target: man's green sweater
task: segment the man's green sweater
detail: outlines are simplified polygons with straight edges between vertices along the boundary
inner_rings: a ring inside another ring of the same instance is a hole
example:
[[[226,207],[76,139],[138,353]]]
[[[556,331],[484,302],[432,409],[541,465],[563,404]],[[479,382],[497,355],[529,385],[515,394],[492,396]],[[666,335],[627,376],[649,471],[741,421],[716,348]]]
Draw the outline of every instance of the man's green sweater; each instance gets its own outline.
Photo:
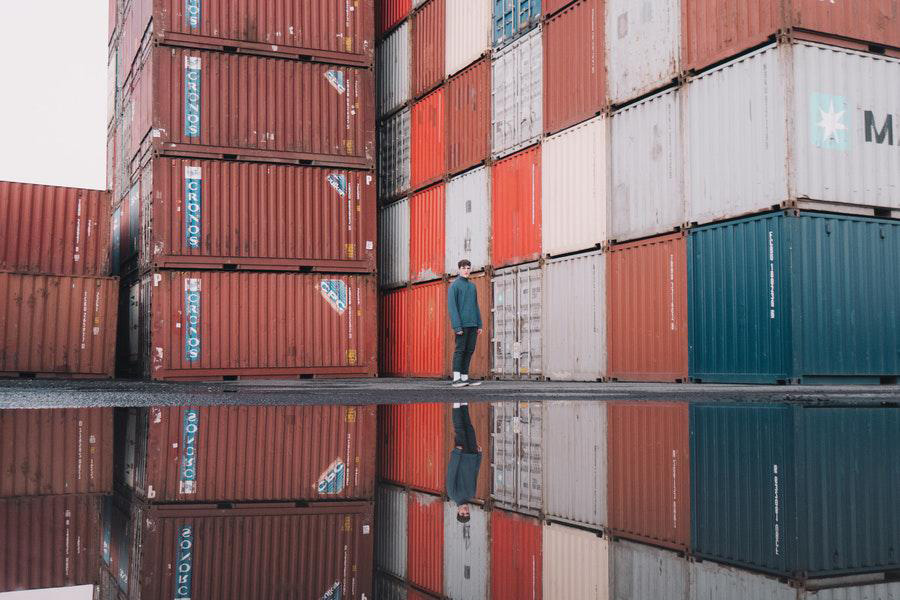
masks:
[[[468,278],[460,276],[448,287],[448,309],[453,330],[457,332],[466,327],[473,327],[482,328],[482,320],[478,304],[476,286]]]

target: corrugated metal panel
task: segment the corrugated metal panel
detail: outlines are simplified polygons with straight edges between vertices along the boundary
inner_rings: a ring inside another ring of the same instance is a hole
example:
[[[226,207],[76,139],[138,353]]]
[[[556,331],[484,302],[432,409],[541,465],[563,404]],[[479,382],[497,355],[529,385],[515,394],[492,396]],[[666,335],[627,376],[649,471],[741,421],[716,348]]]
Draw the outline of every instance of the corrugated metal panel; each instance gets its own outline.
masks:
[[[668,600],[686,600],[688,592],[688,562],[671,552],[645,545],[621,541],[611,544],[613,593],[611,597],[617,600],[643,599]]]
[[[394,482],[402,484],[407,481],[409,477],[407,412],[403,409],[403,405],[396,404],[378,405],[378,442],[378,473],[381,480]]]
[[[113,408],[90,408],[68,409],[0,410],[0,497],[112,492]]]
[[[491,148],[493,157],[497,158],[516,151],[537,141],[543,132],[543,48],[541,27],[533,31],[505,48],[495,53],[493,57],[491,83],[492,87]],[[495,4],[508,0],[494,0]]]
[[[444,98],[444,88],[440,88],[413,105],[411,120],[411,188],[416,189],[441,178],[446,169],[446,150]]]
[[[21,373],[31,373],[44,376],[80,376],[109,378],[113,376],[118,301],[118,280],[113,278],[71,277],[0,273],[0,359],[0,373],[17,376]]]
[[[665,92],[614,113],[610,121],[610,171],[611,187],[609,234],[612,239],[622,241],[671,231],[685,222],[683,147],[681,125],[681,91],[677,89]]]
[[[476,60],[491,48],[492,0],[476,0],[468,2],[449,2],[446,7],[445,54],[445,75],[449,76],[459,71]]]
[[[431,493],[440,494],[445,491],[445,469],[448,452],[445,447],[445,405],[437,403],[386,405],[381,407],[381,434],[379,438],[379,465],[382,479]]]
[[[601,116],[566,130],[545,140],[541,148],[542,186],[541,234],[542,250],[543,255],[556,255],[598,247],[609,238],[607,228],[608,194],[609,187],[606,148],[608,141],[607,119]]]
[[[680,72],[681,34],[681,2],[677,0],[643,0],[639,3],[632,0],[606,0],[606,62],[610,102],[614,104],[621,104],[662,87],[674,81]]]
[[[548,16],[552,15],[573,2],[573,0],[542,0],[542,7],[544,15]]]
[[[635,381],[685,381],[688,375],[687,276],[687,243],[685,234],[679,233],[609,247],[608,260],[607,308],[608,338],[608,376],[614,380]]]
[[[428,91],[443,80],[445,68],[445,45],[446,25],[445,0],[431,0],[414,13],[411,19],[412,33],[412,94],[416,97]]]
[[[605,402],[548,402],[545,407],[543,440],[545,446],[543,454],[544,493],[544,513],[553,518],[598,528],[607,526],[607,408]],[[569,597],[590,597],[574,595]]]
[[[393,287],[404,284],[409,280],[410,268],[410,206],[408,197],[382,208],[379,213],[379,241],[380,257],[379,265],[380,281],[382,286]]]
[[[408,600],[407,590],[404,584],[392,578],[382,575],[376,575],[375,584],[375,595],[374,600]]]
[[[448,273],[457,273],[459,259],[467,259],[471,262],[473,270],[478,271],[490,264],[489,248],[491,227],[491,187],[490,170],[486,167],[480,167],[450,180],[447,185],[445,228],[445,259],[444,270]],[[482,313],[482,320],[487,316]]]
[[[394,115],[380,125],[378,138],[379,148],[378,161],[379,199],[383,201],[396,197],[408,191],[410,187],[411,161],[410,155],[411,147],[411,111],[407,108]]]
[[[377,492],[375,529],[376,533],[375,564],[377,568],[400,578],[406,578],[408,562],[408,515],[409,503],[407,491],[394,486],[380,485]]]
[[[440,497],[414,492],[410,492],[409,497],[408,524],[408,578],[411,583],[436,594],[441,595],[443,588],[443,579],[444,517],[443,504]]]
[[[410,348],[410,375],[420,377],[443,377],[449,374],[444,359],[446,350],[448,325],[447,306],[447,284],[444,280],[410,287],[410,322],[407,343]]]
[[[384,33],[392,27],[406,18],[411,9],[411,0],[377,0],[376,14],[377,32],[379,36]]]
[[[376,79],[378,98],[378,114],[380,118],[404,105],[411,97],[411,74],[412,70],[411,37],[409,22],[405,22],[384,39],[378,47],[376,53],[376,66],[378,75]]]
[[[492,264],[496,267],[525,262],[539,258],[541,250],[541,193],[542,189],[541,174],[541,146],[538,145],[492,164],[492,215],[491,219],[492,235]]]
[[[492,510],[491,515],[491,562],[490,567],[492,600],[542,600],[542,529],[539,521],[531,518],[500,510]]]
[[[556,132],[598,114],[606,104],[606,69],[604,55],[604,3],[600,0],[581,0],[548,20],[544,26],[544,129],[548,132]]]
[[[438,184],[415,194],[410,198],[409,277],[412,282],[432,280],[441,277],[444,271],[445,249],[446,185]]]
[[[479,308],[483,322],[482,333],[477,337],[475,349],[469,367],[469,375],[471,379],[487,379],[491,373],[490,366],[491,346],[490,334],[492,327],[491,298],[490,279],[486,274],[476,275],[470,275],[470,281],[475,284]],[[452,361],[455,348],[455,331],[447,318],[446,367],[448,373],[452,372]]]
[[[839,587],[820,590],[801,591],[798,600],[900,600],[900,582],[877,583],[868,585],[857,585],[850,587]]]
[[[103,191],[0,181],[0,271],[13,271],[21,273],[103,276],[109,274],[110,234],[110,195]]]
[[[470,505],[470,522],[463,524],[456,521],[457,507],[453,502],[445,502],[443,506],[444,512],[443,552],[444,584],[444,595],[455,600],[482,600],[488,597],[488,569],[490,560],[488,542],[488,513],[479,507]]]
[[[542,323],[542,373],[548,378],[556,380],[599,380],[605,376],[607,367],[606,295],[606,255],[599,251],[569,256],[546,261],[543,286],[544,291]]]
[[[447,99],[447,162],[448,172],[456,173],[485,161],[490,156],[491,116],[491,69],[489,59],[485,58],[450,79],[446,87]]]
[[[493,404],[492,459],[493,483],[492,496],[497,503],[526,512],[539,512],[543,505],[543,463],[542,454],[543,414],[541,402],[500,402]]]
[[[608,600],[610,596],[610,561],[608,540],[595,534],[561,525],[548,523],[543,525],[542,536],[543,596],[547,598],[576,598],[584,600]]]
[[[690,476],[689,417],[687,404],[671,402],[644,402],[640,403],[610,402],[608,408],[609,528],[624,537],[682,550],[687,549],[691,540]]]
[[[381,349],[380,356],[380,372],[385,375],[408,375],[410,367],[409,341],[410,309],[410,292],[405,288],[381,293],[381,311],[379,340]]]
[[[183,271],[161,271],[147,274],[142,281],[141,319],[149,333],[141,344],[145,374],[155,379],[197,379],[227,376],[296,376],[302,374],[375,374],[377,364],[376,315],[377,304],[375,276]],[[194,326],[193,313],[199,313],[199,332]]]
[[[500,46],[506,44],[529,29],[541,19],[541,0],[493,0],[493,40],[494,46]]]
[[[493,299],[492,370],[498,376],[508,378],[523,378],[538,377],[543,373],[542,334],[543,271],[536,262],[530,264],[497,271],[492,279]]]
[[[100,495],[65,495],[9,499],[0,499],[0,563],[0,592],[28,589],[94,584],[98,582],[100,566]]]

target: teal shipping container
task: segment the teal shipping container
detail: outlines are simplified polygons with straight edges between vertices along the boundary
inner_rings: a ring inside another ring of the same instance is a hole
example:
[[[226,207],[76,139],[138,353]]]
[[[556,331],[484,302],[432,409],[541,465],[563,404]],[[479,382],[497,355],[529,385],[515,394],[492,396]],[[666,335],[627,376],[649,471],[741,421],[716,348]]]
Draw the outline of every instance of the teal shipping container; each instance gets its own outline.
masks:
[[[900,444],[900,411],[899,407],[780,404],[718,404],[695,404],[690,407],[692,550],[697,556],[798,580],[894,570],[900,568]]]
[[[541,0],[493,0],[493,47],[503,46],[530,29],[541,20]]]
[[[689,375],[695,381],[757,383],[894,383],[900,371],[900,223],[894,220],[789,210],[769,213],[692,229],[688,239]]]

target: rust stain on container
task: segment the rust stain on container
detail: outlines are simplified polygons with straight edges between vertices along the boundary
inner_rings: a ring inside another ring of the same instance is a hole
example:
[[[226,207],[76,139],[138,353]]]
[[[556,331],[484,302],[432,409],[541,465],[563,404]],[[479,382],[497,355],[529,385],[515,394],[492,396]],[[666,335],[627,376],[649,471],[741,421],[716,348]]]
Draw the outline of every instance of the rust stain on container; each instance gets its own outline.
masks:
[[[406,18],[410,11],[412,6],[412,0],[377,0],[376,12],[377,28],[378,36],[380,37],[389,30]]]
[[[376,413],[375,406],[246,406],[164,407],[125,409],[120,414],[120,429],[127,431],[118,450],[125,458],[124,471],[118,475],[140,498],[154,503],[181,502],[295,500],[316,501],[323,500],[370,499],[374,496]]]
[[[443,543],[444,539],[443,506],[441,497],[413,492],[408,495],[408,578],[411,583],[439,596],[443,590]]]
[[[110,198],[106,191],[0,181],[0,271],[41,274],[100,276],[109,275],[110,233]]]
[[[485,58],[477,62],[449,80],[446,87],[447,101],[446,111],[447,161],[448,172],[457,173],[481,163],[487,159],[490,153],[491,117],[491,67],[489,58]]]
[[[686,381],[688,374],[687,278],[686,238],[682,232],[609,247],[608,260],[607,307],[608,335],[608,375],[614,379],[628,381]]]
[[[415,12],[411,20],[412,24],[412,46],[411,50],[412,74],[412,95],[416,97],[428,91],[443,80],[445,68],[445,0],[429,0],[423,7]]]
[[[415,194],[410,199],[410,281],[427,281],[442,277],[444,268],[445,242],[446,184],[438,184]]]
[[[413,105],[412,110],[411,135],[411,188],[417,189],[438,180],[444,174],[446,167],[445,123],[444,104],[444,88],[440,88]]]
[[[540,600],[542,596],[542,530],[540,520],[497,509],[491,512],[491,557],[490,580],[491,600]]]
[[[539,258],[541,250],[541,146],[537,145],[498,161],[492,167],[492,263],[494,267],[524,263]]]
[[[410,293],[407,287],[395,290],[384,292],[381,299],[380,340],[381,353],[380,369],[383,374],[397,376],[409,375],[410,370],[409,335]]]
[[[490,362],[491,348],[490,333],[492,329],[491,294],[490,279],[484,274],[470,275],[470,281],[475,284],[478,298],[478,303],[483,323],[482,334],[478,336],[475,351],[471,359],[469,374],[471,379],[486,379],[490,374]],[[452,361],[455,348],[455,334],[447,317],[446,334],[447,338],[446,349],[446,364],[445,368],[448,373],[452,372]]]

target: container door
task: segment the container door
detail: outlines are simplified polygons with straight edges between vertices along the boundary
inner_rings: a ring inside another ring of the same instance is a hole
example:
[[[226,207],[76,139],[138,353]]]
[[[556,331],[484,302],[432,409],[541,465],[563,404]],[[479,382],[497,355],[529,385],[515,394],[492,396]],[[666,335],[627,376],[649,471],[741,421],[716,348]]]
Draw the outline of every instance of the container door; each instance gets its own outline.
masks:
[[[539,511],[542,507],[542,492],[543,484],[542,461],[542,405],[538,403],[518,403],[517,408],[517,423],[518,427],[517,442],[517,507]]]
[[[491,437],[493,482],[492,487],[492,497],[499,502],[511,506],[517,506],[517,460],[518,456],[517,439],[518,422],[517,405],[511,402],[493,403],[493,424]]]
[[[139,361],[140,317],[140,282],[135,282],[129,289],[128,318],[128,361],[131,366],[135,364]]]
[[[541,337],[542,303],[542,270],[537,266],[517,272],[517,298],[518,302],[517,311],[518,320],[517,351],[517,374],[523,378],[533,378],[538,377],[542,374]]]
[[[515,275],[511,271],[497,276],[492,280],[493,294],[493,303],[492,314],[493,332],[492,341],[493,353],[492,369],[495,374],[504,377],[514,376],[517,371],[515,351],[517,337],[516,333],[517,325]]]

